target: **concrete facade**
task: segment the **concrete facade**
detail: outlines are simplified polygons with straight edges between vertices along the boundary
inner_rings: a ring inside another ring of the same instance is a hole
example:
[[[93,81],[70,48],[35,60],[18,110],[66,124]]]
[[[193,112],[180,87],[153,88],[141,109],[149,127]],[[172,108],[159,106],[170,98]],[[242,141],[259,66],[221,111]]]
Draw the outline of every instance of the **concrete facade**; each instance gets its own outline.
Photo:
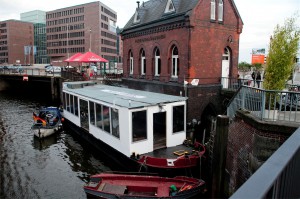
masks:
[[[33,64],[33,60],[32,47],[30,53],[24,51],[24,46],[32,46],[34,43],[34,33],[33,24],[28,22],[24,22],[16,20],[8,20],[0,22],[0,64]]]
[[[67,65],[62,61],[78,52],[83,53],[91,51],[99,55],[108,60],[117,60],[116,44],[117,42],[116,26],[117,16],[116,12],[100,2],[98,1],[66,8],[64,8],[52,11],[46,13],[47,37],[47,52],[51,59],[52,65]]]

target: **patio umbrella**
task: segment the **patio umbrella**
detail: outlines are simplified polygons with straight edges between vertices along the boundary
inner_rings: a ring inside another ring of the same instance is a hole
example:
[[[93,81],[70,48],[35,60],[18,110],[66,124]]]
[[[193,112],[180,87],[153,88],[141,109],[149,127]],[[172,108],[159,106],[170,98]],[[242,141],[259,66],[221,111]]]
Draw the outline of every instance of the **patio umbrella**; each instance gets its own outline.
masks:
[[[96,54],[91,52],[87,52],[81,56],[77,57],[78,58],[73,59],[73,61],[82,62],[90,63],[91,62],[107,62],[109,61]]]
[[[74,59],[79,57],[80,56],[84,54],[81,53],[77,53],[73,55],[72,56],[65,60],[63,61],[66,62],[74,62]]]

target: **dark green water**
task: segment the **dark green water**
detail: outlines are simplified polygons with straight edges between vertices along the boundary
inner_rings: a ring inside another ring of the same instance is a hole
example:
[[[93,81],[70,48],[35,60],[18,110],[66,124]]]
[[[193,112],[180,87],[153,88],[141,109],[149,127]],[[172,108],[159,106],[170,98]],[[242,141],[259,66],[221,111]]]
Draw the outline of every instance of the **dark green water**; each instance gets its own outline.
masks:
[[[83,187],[88,180],[90,175],[111,170],[103,157],[99,157],[96,152],[82,141],[77,139],[69,132],[64,131],[46,139],[40,141],[34,137],[30,129],[33,121],[32,116],[33,111],[37,112],[40,106],[56,105],[46,99],[38,98],[16,94],[0,92],[0,199],[26,198],[31,199],[39,198],[44,199],[62,199],[64,198],[69,199],[86,198]]]

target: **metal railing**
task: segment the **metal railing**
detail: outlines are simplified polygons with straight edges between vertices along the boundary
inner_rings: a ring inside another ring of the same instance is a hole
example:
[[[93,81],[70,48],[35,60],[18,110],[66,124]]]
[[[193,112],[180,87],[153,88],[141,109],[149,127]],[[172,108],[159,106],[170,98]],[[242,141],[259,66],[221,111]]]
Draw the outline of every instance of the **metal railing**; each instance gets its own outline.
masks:
[[[300,129],[298,128],[294,134],[290,136],[288,140],[283,143],[280,147],[250,178],[230,197],[230,199],[251,198],[259,199],[270,198],[300,198],[300,191],[299,187],[300,179],[300,141]]]
[[[248,111],[251,115],[260,120],[265,121],[282,121],[289,122],[300,123],[300,92],[294,91],[276,91],[260,89],[252,87],[245,86],[241,86],[237,91],[235,95],[232,100],[231,100],[227,109],[227,114],[230,118],[234,118],[236,111],[240,109]]]
[[[22,76],[26,74],[26,75],[33,76],[53,76],[57,77],[61,76],[61,74],[60,72],[50,73],[45,71],[45,69],[37,68],[27,68],[17,69],[13,69],[7,68],[9,69],[0,68],[0,76],[1,74],[6,75],[17,75]]]

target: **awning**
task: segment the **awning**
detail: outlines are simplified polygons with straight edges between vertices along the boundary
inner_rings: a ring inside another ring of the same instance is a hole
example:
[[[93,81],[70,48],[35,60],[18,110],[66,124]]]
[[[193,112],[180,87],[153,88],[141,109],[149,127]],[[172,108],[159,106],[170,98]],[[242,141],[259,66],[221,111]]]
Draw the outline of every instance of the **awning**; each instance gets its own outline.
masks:
[[[77,53],[73,55],[72,56],[65,60],[63,61],[66,62],[74,62],[74,58],[75,59],[83,55],[82,53]]]
[[[77,57],[74,59],[73,60],[73,61],[80,62],[89,62],[87,63],[94,62],[107,62],[109,61],[96,54],[92,52],[87,52],[81,56]]]

